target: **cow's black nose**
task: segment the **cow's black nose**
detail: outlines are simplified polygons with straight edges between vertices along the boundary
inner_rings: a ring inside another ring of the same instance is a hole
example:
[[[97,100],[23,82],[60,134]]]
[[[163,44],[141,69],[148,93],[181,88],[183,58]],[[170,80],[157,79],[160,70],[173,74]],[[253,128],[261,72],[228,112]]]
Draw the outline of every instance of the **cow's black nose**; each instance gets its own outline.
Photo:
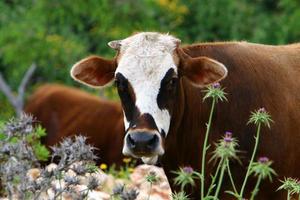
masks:
[[[127,143],[128,147],[133,153],[142,154],[151,154],[157,147],[159,143],[159,138],[156,134],[145,132],[135,132],[133,133],[129,133],[127,137]]]

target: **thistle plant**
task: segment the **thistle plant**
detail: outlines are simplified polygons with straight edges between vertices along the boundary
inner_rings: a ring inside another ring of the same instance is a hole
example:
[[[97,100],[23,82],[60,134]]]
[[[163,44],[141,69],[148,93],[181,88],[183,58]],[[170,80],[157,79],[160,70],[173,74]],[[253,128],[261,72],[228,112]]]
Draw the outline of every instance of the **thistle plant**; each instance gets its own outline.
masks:
[[[179,191],[181,192],[176,193],[178,192],[172,193],[172,200],[189,200],[188,195],[183,191]]]
[[[251,167],[250,165],[250,174],[255,174],[253,175],[257,177],[257,181],[255,187],[252,192],[250,200],[253,200],[259,191],[259,187],[262,180],[268,178],[270,182],[271,180],[272,182],[272,176],[275,175],[276,175],[276,173],[271,167],[272,161],[268,160],[270,159],[266,157],[260,157],[258,160],[258,162],[253,162]]]
[[[282,189],[287,191],[287,200],[290,200],[292,195],[294,194],[298,194],[298,199],[300,199],[300,181],[298,179],[292,178],[288,177],[290,178],[284,178],[284,180],[281,180],[282,184],[278,189],[278,190],[282,190]]]
[[[135,200],[137,197],[139,193],[136,189],[127,189],[124,184],[117,184],[113,189],[113,194],[111,195],[113,199],[128,200]]]
[[[74,138],[67,138],[57,146],[52,148],[53,152],[52,159],[58,161],[58,165],[51,164],[56,167],[49,168],[49,166],[45,168],[40,168],[33,144],[44,134],[44,130],[38,126],[33,127],[34,119],[30,116],[21,114],[20,118],[13,119],[1,126],[0,135],[1,133],[0,148],[0,175],[2,184],[4,187],[5,193],[9,199],[41,199],[41,194],[51,188],[54,193],[53,199],[61,199],[63,194],[68,194],[71,196],[82,199],[86,198],[89,191],[101,186],[99,180],[92,176],[88,180],[87,190],[81,191],[77,191],[75,195],[74,186],[79,185],[78,175],[83,175],[87,173],[94,173],[96,170],[93,161],[96,157],[93,152],[95,148],[86,143],[86,138],[82,136],[77,136]],[[29,171],[35,170],[37,177],[33,178],[28,175]],[[77,175],[71,177],[65,173],[70,169]]]
[[[21,181],[27,178],[26,174],[29,169],[34,167],[39,166],[38,161],[35,155],[33,147],[28,143],[27,138],[29,136],[35,131],[33,127],[34,120],[32,116],[22,114],[19,118],[13,119],[6,123],[1,127],[0,133],[2,134],[2,138],[0,141],[0,174],[1,180],[9,199],[13,199],[13,194],[17,192],[20,199],[24,199],[26,195],[26,191],[29,186],[27,181]]]
[[[234,191],[235,192],[232,193],[237,194],[237,192],[231,172],[229,164],[230,159],[231,160],[239,160],[237,154],[238,152],[236,148],[237,148],[238,144],[236,139],[232,137],[232,132],[226,131],[224,136],[220,139],[218,143],[215,144],[216,147],[213,153],[211,160],[214,160],[218,161],[218,165],[215,173],[212,177],[212,181],[210,186],[209,187],[208,192],[205,198],[208,199],[212,198],[210,194],[215,186],[216,186],[215,195],[214,193],[213,199],[217,199],[217,198],[219,194],[222,183],[223,182],[224,174],[227,171],[229,177]],[[216,177],[220,177],[219,178],[217,185],[215,185],[216,179]]]
[[[201,199],[205,198],[204,197],[204,189],[205,177],[204,179],[205,171],[205,165],[206,153],[209,147],[208,142],[209,133],[211,128],[212,122],[212,118],[214,111],[216,102],[217,103],[219,102],[217,101],[222,101],[227,100],[226,95],[223,88],[222,89],[219,83],[215,83],[207,87],[207,88],[205,91],[206,94],[205,95],[203,99],[204,100],[211,98],[212,100],[211,108],[209,117],[208,122],[206,125],[206,131],[203,145],[202,152],[201,172],[201,173],[203,177],[201,180]]]
[[[250,120],[249,118],[248,124],[252,123],[252,124],[256,125],[257,129],[255,137],[255,145],[252,154],[251,159],[249,163],[245,177],[239,195],[241,199],[243,197],[245,186],[246,188],[247,181],[250,175],[251,170],[251,166],[253,165],[254,160],[257,150],[259,142],[261,129],[261,126],[264,125],[270,128],[270,124],[272,121],[271,117],[265,109],[266,108],[261,108],[256,111],[251,113]]]
[[[175,185],[179,185],[181,189],[181,192],[183,192],[186,186],[190,185],[191,186],[195,186],[195,181],[196,179],[200,179],[201,180],[203,178],[199,172],[194,171],[192,167],[186,166],[188,167],[185,167],[181,168],[177,171],[172,172],[177,175],[176,176],[174,179],[174,183]]]

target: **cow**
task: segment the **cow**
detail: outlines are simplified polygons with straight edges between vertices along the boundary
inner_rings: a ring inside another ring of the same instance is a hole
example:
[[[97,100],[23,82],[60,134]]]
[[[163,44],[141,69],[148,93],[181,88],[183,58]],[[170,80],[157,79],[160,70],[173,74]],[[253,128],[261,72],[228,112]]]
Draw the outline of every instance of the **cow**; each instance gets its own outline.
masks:
[[[283,199],[283,192],[276,192],[279,183],[278,179],[285,177],[300,177],[300,78],[300,44],[275,46],[241,42],[221,42],[203,43],[181,46],[179,39],[171,35],[154,32],[140,32],[125,39],[109,42],[109,46],[118,52],[113,59],[107,59],[97,56],[90,56],[74,64],[70,73],[73,79],[91,87],[100,88],[114,81],[118,90],[124,114],[125,135],[122,152],[126,155],[140,158],[146,163],[155,164],[159,159],[171,182],[173,176],[171,171],[177,170],[179,166],[189,166],[200,171],[203,140],[210,110],[211,102],[203,100],[204,94],[202,90],[205,86],[219,82],[226,88],[227,96],[229,103],[222,102],[217,104],[215,113],[213,117],[213,124],[209,141],[211,143],[220,138],[226,130],[231,130],[239,141],[240,151],[244,152],[243,167],[237,163],[233,163],[233,173],[236,183],[241,186],[247,163],[251,155],[254,143],[255,126],[247,125],[250,112],[263,106],[270,113],[274,122],[271,129],[263,128],[259,147],[257,155],[269,156],[274,162],[273,166],[278,175],[274,183],[264,182],[256,199]],[[254,178],[248,185],[244,198],[249,197],[249,192],[253,189]],[[224,180],[223,189],[230,188],[229,180]],[[192,197],[199,197],[199,190],[195,189]],[[205,175],[209,181],[212,165]],[[223,193],[220,199],[233,199]]]
[[[89,142],[98,149],[97,154],[99,158],[98,162],[104,162],[110,165],[114,163],[118,165],[122,163],[123,156],[121,152],[123,140],[124,125],[123,120],[123,115],[120,103],[101,99],[95,96],[77,89],[56,84],[47,84],[39,87],[33,95],[29,98],[24,111],[33,115],[47,131],[47,135],[43,138],[42,142],[48,147],[52,146],[60,142],[63,138],[79,134],[87,136]]]

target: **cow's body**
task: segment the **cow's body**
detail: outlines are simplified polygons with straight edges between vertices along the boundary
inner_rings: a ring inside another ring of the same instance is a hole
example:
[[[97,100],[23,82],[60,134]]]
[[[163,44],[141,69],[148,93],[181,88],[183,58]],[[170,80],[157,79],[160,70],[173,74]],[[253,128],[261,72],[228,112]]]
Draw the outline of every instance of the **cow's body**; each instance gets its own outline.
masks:
[[[104,162],[109,164],[116,163],[120,163],[122,160],[122,153],[121,153],[124,128],[123,121],[123,116],[120,104],[116,102],[108,101],[100,99],[97,97],[73,88],[54,84],[50,85],[44,85],[38,88],[36,92],[31,96],[26,106],[25,111],[34,115],[37,119],[47,131],[47,136],[43,139],[44,145],[51,146],[56,144],[64,138],[72,135],[81,134],[87,136],[89,142],[99,149],[100,162]]]
[[[266,156],[274,161],[273,166],[280,177],[275,178],[272,186],[268,181],[264,182],[257,199],[265,200],[270,199],[285,199],[276,190],[279,183],[278,178],[289,177],[300,178],[300,71],[300,45],[278,46],[271,46],[254,44],[243,42],[235,43],[203,44],[188,46],[182,49],[192,57],[205,56],[218,60],[228,68],[228,77],[221,82],[225,89],[229,102],[218,104],[213,119],[210,142],[220,139],[226,130],[232,131],[239,141],[240,149],[248,153],[242,154],[245,166],[251,155],[254,144],[255,127],[247,124],[250,112],[264,106],[270,113],[274,122],[270,130],[264,127],[262,134],[257,156]],[[177,99],[179,110],[178,119],[171,122],[171,130],[166,141],[166,152],[162,159],[167,173],[179,165],[183,166],[190,165],[194,168],[199,170],[201,165],[201,155],[206,123],[209,115],[210,101],[202,103],[203,93],[200,89],[193,87],[187,80],[183,80],[181,97]],[[235,163],[234,168],[235,179],[239,181],[238,186],[241,186],[241,182],[246,170],[238,170],[242,167]],[[223,185],[230,185],[228,181]],[[255,186],[251,185],[250,190]]]
[[[115,78],[125,114],[125,128],[126,135],[124,139],[123,153],[141,158],[146,162],[151,163],[155,162],[157,157],[162,155],[162,165],[172,181],[170,172],[181,166],[191,166],[200,172],[203,141],[211,103],[207,100],[203,102],[203,93],[200,87],[219,81],[228,75],[221,83],[226,88],[228,103],[220,103],[216,106],[210,138],[211,143],[221,138],[225,131],[232,131],[239,142],[243,163],[243,167],[236,163],[232,163],[232,169],[239,190],[245,174],[245,168],[253,150],[254,142],[255,127],[247,124],[251,111],[263,107],[270,113],[274,122],[271,129],[263,128],[257,156],[266,156],[274,161],[273,167],[279,175],[272,184],[265,180],[256,199],[263,200],[281,200],[283,192],[275,192],[279,183],[278,179],[291,176],[296,178],[300,178],[300,78],[300,44],[281,46],[273,46],[254,44],[244,42],[208,43],[179,47],[179,39],[163,34],[146,32],[137,34],[122,40],[110,42],[109,46],[119,51],[114,59],[110,60],[95,56],[84,59],[73,66],[71,74],[74,79],[94,87],[104,86]],[[253,189],[254,179],[250,179],[244,198],[249,198],[249,191]],[[205,175],[209,180],[212,167],[210,162]],[[227,176],[222,188],[231,189]],[[194,189],[193,197],[199,198],[199,189]],[[222,193],[220,199],[233,199]],[[207,159],[212,155],[208,153]]]

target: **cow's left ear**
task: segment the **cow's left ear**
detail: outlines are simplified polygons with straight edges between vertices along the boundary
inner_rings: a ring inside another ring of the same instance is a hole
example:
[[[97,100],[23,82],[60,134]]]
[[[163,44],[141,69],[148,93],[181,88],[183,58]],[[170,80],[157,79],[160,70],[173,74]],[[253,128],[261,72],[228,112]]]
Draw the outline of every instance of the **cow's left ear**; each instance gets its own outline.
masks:
[[[77,81],[92,87],[98,88],[106,85],[112,81],[114,77],[114,73],[116,69],[116,63],[115,59],[111,60],[109,60],[102,58],[98,56],[90,56],[74,64],[71,70],[71,77]]]
[[[193,58],[186,54],[183,50],[178,48],[177,52],[179,56],[180,60],[180,67],[183,74],[185,76],[195,85],[201,87],[217,82],[223,79],[227,76],[227,70],[225,66],[221,63],[213,59],[206,57],[200,56],[202,57],[197,57]]]

